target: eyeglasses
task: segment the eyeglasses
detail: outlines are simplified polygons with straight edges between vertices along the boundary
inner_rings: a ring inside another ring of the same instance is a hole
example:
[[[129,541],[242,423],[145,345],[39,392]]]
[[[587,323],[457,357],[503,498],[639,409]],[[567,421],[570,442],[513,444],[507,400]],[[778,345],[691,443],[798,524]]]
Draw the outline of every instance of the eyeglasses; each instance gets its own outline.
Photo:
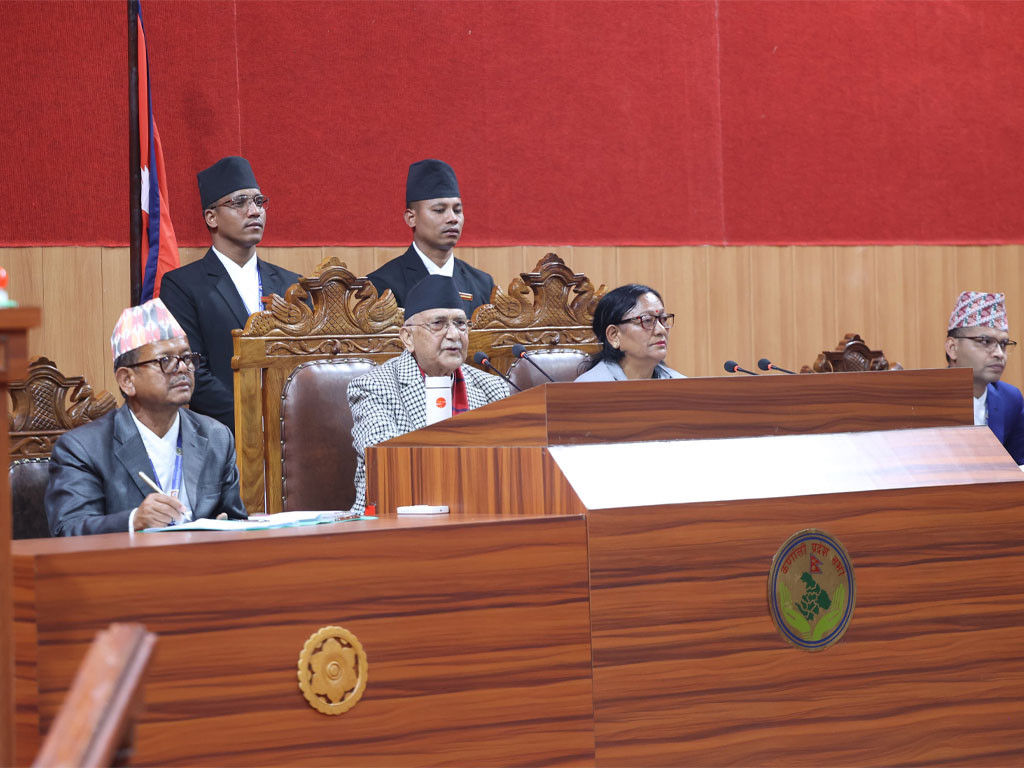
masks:
[[[1017,342],[1012,340],[1000,340],[987,336],[955,336],[951,335],[952,338],[964,339],[968,339],[976,343],[987,351],[991,351],[996,344],[1004,353],[1010,351],[1017,346]]]
[[[269,199],[267,195],[239,195],[221,203],[209,207],[214,208],[224,206],[230,207],[236,210],[243,211],[248,209],[250,202],[255,204],[258,209],[266,209],[268,205]]]
[[[172,355],[139,362],[133,364],[122,366],[123,367],[131,368],[154,363],[158,364],[164,374],[172,374],[178,370],[180,363],[184,363],[187,369],[191,371],[201,362],[202,354],[190,352],[182,355]]]
[[[642,314],[642,315],[630,318],[624,318],[619,324],[629,322],[639,323],[644,330],[650,331],[655,328],[655,321],[659,322],[666,330],[671,329],[674,323],[674,314],[664,314],[660,315]]]
[[[458,332],[463,333],[468,331],[473,326],[469,321],[462,319],[436,319],[431,321],[422,323],[405,323],[409,326],[420,326],[424,327],[433,334],[439,334],[446,331],[449,325],[453,326]]]

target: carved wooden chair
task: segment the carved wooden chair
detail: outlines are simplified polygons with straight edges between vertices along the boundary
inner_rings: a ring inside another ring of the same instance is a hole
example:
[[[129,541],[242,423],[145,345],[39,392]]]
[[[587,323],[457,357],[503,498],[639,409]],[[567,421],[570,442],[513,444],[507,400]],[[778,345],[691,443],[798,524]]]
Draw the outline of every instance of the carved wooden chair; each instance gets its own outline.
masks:
[[[312,276],[305,277],[289,288],[285,297],[273,296],[266,310],[250,316],[244,329],[234,331],[234,353],[236,416],[235,438],[239,464],[242,500],[250,514],[281,512],[283,500],[281,453],[282,394],[286,380],[298,366],[313,360],[359,358],[378,364],[401,353],[402,347],[398,334],[404,317],[390,290],[379,296],[367,278],[354,276],[341,261],[333,257],[322,262]],[[341,401],[324,405],[348,410],[343,397]]]
[[[25,381],[12,382],[9,388],[12,404],[9,416],[10,467],[9,474],[12,497],[13,538],[33,538],[50,536],[43,506],[43,500],[48,477],[48,462],[55,440],[65,432],[99,417],[116,407],[115,397],[106,391],[95,395],[83,377],[65,377],[52,361],[44,357],[37,357],[30,362]]]
[[[847,333],[834,350],[823,350],[812,366],[803,365],[799,373],[859,372],[864,371],[903,370],[899,363],[890,364],[881,350],[871,350],[859,335],[854,333]]]
[[[472,361],[477,351],[487,351],[491,362],[498,370],[507,371],[515,359],[512,349],[517,344],[523,344],[528,350],[543,349],[573,349],[590,355],[600,348],[592,329],[593,312],[605,289],[603,285],[595,291],[589,279],[583,273],[574,273],[557,254],[549,253],[538,262],[534,272],[522,273],[510,283],[507,293],[496,286],[490,304],[482,305],[474,312],[470,334],[468,361]]]
[[[233,332],[236,406],[236,440],[243,502],[250,513],[283,511],[284,488],[282,478],[282,397],[286,380],[299,366],[316,360],[358,359],[377,364],[400,354],[403,348],[398,334],[405,316],[389,290],[380,295],[366,277],[356,277],[338,259],[326,259],[311,277],[302,278],[283,297],[271,297],[267,310],[251,315],[244,329]],[[591,353],[598,348],[591,328],[593,311],[604,289],[596,292],[585,275],[573,273],[556,254],[549,254],[539,261],[535,272],[524,273],[512,281],[507,294],[496,287],[490,304],[482,305],[474,313],[469,339],[469,361],[479,349],[487,352],[498,370],[507,370],[513,360],[512,347],[519,342],[531,349],[569,348]],[[298,455],[301,432],[290,424],[286,428],[290,454]],[[343,388],[324,406],[348,411]],[[351,437],[347,434],[332,438],[347,444]],[[289,489],[289,507],[297,503]]]
[[[281,408],[281,466],[283,511],[339,510],[351,508],[355,501],[356,492],[354,479],[358,457],[351,438],[353,420],[347,402],[347,390],[349,381],[370,371],[374,366],[372,360],[343,358],[311,361],[300,364],[290,375],[283,388]]]

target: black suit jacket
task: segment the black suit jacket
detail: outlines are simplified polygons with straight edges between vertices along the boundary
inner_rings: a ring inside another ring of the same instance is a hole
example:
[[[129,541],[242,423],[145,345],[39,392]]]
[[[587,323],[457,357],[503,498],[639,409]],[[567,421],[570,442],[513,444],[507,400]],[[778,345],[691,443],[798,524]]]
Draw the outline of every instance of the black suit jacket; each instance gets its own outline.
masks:
[[[367,276],[380,294],[388,288],[393,292],[399,306],[404,307],[406,294],[418,282],[428,276],[427,269],[411,244],[406,252]],[[493,278],[487,273],[475,268],[456,258],[453,275],[456,286],[460,293],[473,295],[471,300],[464,300],[467,318],[471,318],[474,310],[479,306],[489,302],[494,284]]]
[[[233,373],[230,362],[233,355],[232,329],[244,328],[249,313],[224,267],[211,248],[201,260],[166,273],[161,283],[160,298],[185,330],[192,351],[203,355],[203,361],[196,371],[194,391],[190,406],[193,411],[213,417],[234,431],[234,404]],[[289,286],[298,281],[298,274],[258,259],[264,297],[274,294],[283,295]]]
[[[58,439],[52,451],[45,501],[45,508],[51,532],[56,536],[119,532],[127,532],[130,513],[153,491],[139,478],[138,471],[152,473],[152,465],[141,436],[126,405],[91,422],[67,432]],[[246,514],[240,498],[234,443],[230,432],[214,420],[182,408],[179,412],[182,441],[183,480],[194,518],[213,517],[223,512],[231,518],[245,518]]]

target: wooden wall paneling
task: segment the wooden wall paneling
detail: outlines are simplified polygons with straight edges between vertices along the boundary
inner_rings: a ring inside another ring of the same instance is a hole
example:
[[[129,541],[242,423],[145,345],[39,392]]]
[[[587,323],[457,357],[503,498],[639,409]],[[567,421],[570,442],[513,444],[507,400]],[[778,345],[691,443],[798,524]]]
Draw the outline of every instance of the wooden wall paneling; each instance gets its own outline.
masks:
[[[208,245],[200,247],[179,247],[179,264],[182,266],[195,262],[203,258],[209,249]],[[272,257],[268,259],[273,262],[274,258]]]
[[[334,257],[340,260],[355,276],[364,276],[376,269],[375,248],[371,247],[335,247],[327,246],[322,249],[322,259]],[[309,276],[312,272],[301,273],[305,276]]]
[[[10,298],[18,302],[19,306],[30,306],[43,307],[45,298],[44,289],[45,277],[43,271],[42,248],[38,247],[0,249],[0,265],[8,271],[8,293]],[[29,357],[45,354],[45,334],[40,326],[28,331]]]
[[[507,291],[510,282],[523,272],[532,270],[535,264],[525,265],[522,246],[504,247],[470,248],[461,249],[457,256],[471,265],[488,273],[493,277],[496,285],[500,287],[503,291]]]
[[[709,319],[707,329],[710,356],[709,369],[698,375],[712,376],[727,375],[723,367],[726,360],[734,360],[743,367],[754,371],[757,359],[753,347],[751,304],[751,276],[750,249],[745,247],[725,247],[714,251],[709,257],[708,268],[709,297],[708,301]]]
[[[103,287],[102,300],[102,327],[106,333],[107,343],[105,355],[101,361],[100,373],[102,377],[95,380],[87,374],[86,379],[96,392],[103,390],[113,393],[120,403],[121,397],[114,376],[112,356],[109,347],[109,337],[121,313],[130,303],[130,253],[128,248],[103,248],[101,256]],[[60,369],[68,375],[77,375],[78,371]]]
[[[111,359],[109,342],[112,326],[105,325],[105,315],[101,308],[104,294],[102,262],[102,249],[98,247],[62,247],[45,249],[42,256],[45,279],[44,285],[43,320],[45,354],[53,360],[61,371],[73,375],[84,375],[90,383],[106,381],[104,366]]]
[[[780,363],[791,370],[799,370],[800,366],[812,364],[823,350],[832,349],[845,332],[837,326],[836,307],[836,249],[828,246],[813,247],[793,247],[793,267],[794,293],[796,305],[795,348],[793,367]]]
[[[797,297],[794,292],[794,261],[792,249],[788,247],[750,248],[751,270],[751,310],[754,359],[750,361],[753,366],[759,358],[766,357],[782,367],[791,370],[798,370],[796,347]]]
[[[879,345],[876,340],[879,335],[875,276],[876,252],[874,245],[836,248],[835,273],[835,309],[838,334],[829,346],[833,347],[846,332],[858,332],[871,348],[877,349]]]
[[[311,274],[323,258],[323,247],[281,247],[273,249],[273,257],[267,252],[265,259],[284,268],[295,272],[302,276]],[[264,254],[260,252],[260,258],[264,258]]]
[[[557,253],[573,272],[585,274],[597,291],[603,284],[608,291],[621,285],[619,268],[623,258],[628,259],[628,253],[633,249],[620,249],[609,247],[583,246],[579,247],[552,247],[542,248],[524,247],[524,260],[527,270],[532,271],[540,259],[549,252]],[[625,250],[625,257],[619,252]]]
[[[919,317],[918,332],[918,364],[922,367],[942,367],[946,365],[943,346],[949,317],[960,291],[957,286],[956,267],[956,246],[913,246],[917,265],[916,279],[918,284],[917,313]]]
[[[883,349],[890,364],[898,362],[907,368],[921,368],[920,312],[914,310],[919,306],[916,255],[912,246],[895,246],[876,249],[875,274],[875,298],[878,338],[869,338],[862,334],[871,349]]]
[[[397,247],[374,247],[373,267],[370,271],[379,268],[389,261],[403,254],[408,247],[408,245]],[[366,276],[364,275],[357,275],[358,276]]]
[[[676,315],[668,356],[668,365],[687,376],[717,375],[712,369],[710,361],[709,322],[709,308],[708,259],[712,249],[705,247],[663,248],[663,293],[668,311]]]

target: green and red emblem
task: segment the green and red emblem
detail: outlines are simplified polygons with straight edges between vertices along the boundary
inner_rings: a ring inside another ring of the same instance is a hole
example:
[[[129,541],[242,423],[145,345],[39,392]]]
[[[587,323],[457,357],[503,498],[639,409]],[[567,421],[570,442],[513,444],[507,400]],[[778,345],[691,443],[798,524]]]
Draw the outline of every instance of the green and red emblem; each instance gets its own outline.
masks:
[[[768,581],[768,602],[772,618],[781,635],[792,644],[809,651],[823,650],[838,641],[846,631],[854,612],[856,589],[853,567],[848,554],[839,541],[821,530],[807,529],[794,534],[780,547],[773,560]]]

